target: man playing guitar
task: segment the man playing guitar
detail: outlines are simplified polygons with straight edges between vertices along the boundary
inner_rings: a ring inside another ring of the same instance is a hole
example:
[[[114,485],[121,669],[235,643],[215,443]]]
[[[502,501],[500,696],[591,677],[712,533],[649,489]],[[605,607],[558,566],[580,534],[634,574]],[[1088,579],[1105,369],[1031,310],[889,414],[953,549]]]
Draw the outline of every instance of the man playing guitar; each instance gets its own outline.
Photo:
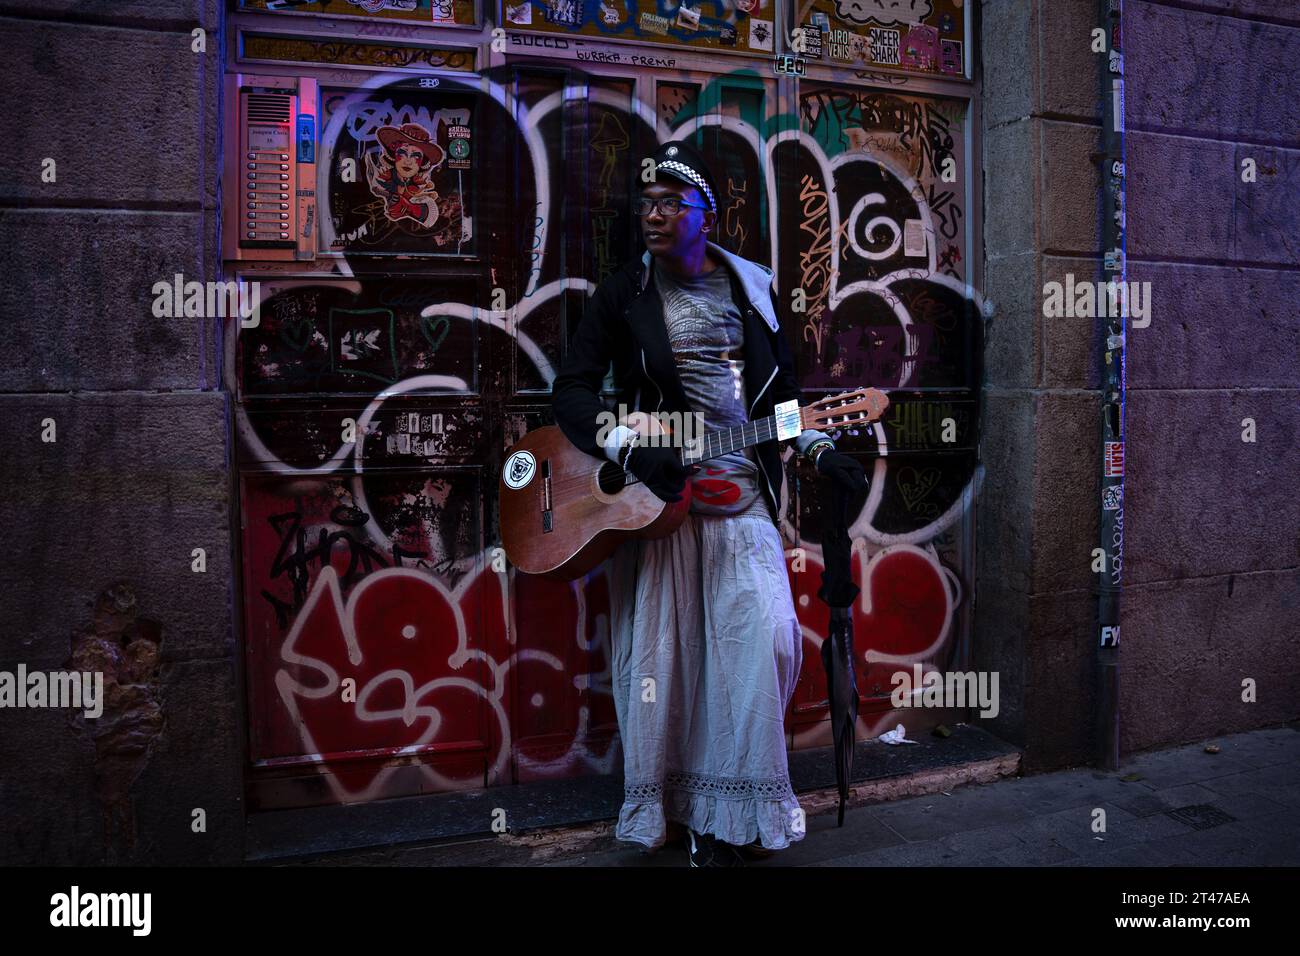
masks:
[[[685,826],[691,866],[741,865],[752,848],[782,849],[803,837],[803,816],[788,777],[784,718],[802,663],[801,631],[792,600],[778,525],[784,471],[776,439],[708,461],[692,470],[690,511],[680,528],[668,537],[624,541],[610,557],[612,684],[624,752],[625,796],[615,836],[654,849],[665,843],[670,822]],[[730,427],[771,415],[776,404],[801,397],[790,350],[781,330],[772,270],[729,252],[706,238],[718,222],[717,191],[704,158],[689,142],[673,141],[654,151],[655,176],[636,202],[647,251],[599,284],[571,342],[569,359],[553,383],[552,407],[559,428],[578,449],[619,463],[664,501],[679,501],[688,476],[677,448],[647,443],[628,427],[599,427],[609,417],[599,393],[611,363],[620,407],[647,412],[700,413],[708,428]],[[820,431],[805,428],[794,444],[823,473],[859,492],[867,487],[863,468]]]

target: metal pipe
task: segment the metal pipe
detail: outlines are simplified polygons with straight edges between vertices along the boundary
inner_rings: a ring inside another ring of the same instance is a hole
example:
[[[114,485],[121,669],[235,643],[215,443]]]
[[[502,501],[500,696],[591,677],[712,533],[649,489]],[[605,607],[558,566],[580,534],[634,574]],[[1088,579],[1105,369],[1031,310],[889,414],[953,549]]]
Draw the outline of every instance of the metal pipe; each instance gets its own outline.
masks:
[[[1119,768],[1119,678],[1120,606],[1123,548],[1125,342],[1128,294],[1107,296],[1111,308],[1103,309],[1103,365],[1101,371],[1101,465],[1100,544],[1103,558],[1098,585],[1097,680],[1097,763],[1109,771]],[[1126,283],[1124,108],[1124,80],[1122,36],[1122,0],[1099,0],[1099,9],[1108,51],[1101,70],[1101,92],[1103,103],[1103,275],[1109,282]],[[1118,301],[1124,303],[1122,310],[1112,307]]]

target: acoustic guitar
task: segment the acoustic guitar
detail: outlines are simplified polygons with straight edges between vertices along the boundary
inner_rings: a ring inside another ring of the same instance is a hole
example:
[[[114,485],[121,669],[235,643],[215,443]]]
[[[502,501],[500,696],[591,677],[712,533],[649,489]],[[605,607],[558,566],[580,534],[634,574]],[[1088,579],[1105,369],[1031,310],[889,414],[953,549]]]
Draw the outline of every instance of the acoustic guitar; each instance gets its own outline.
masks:
[[[576,448],[557,426],[547,426],[528,433],[509,451],[499,481],[501,538],[508,559],[521,571],[559,580],[575,580],[606,559],[621,542],[629,537],[658,538],[672,534],[685,519],[691,499],[689,478],[678,502],[665,502],[613,461],[596,458]],[[682,463],[688,467],[771,439],[789,440],[806,429],[848,428],[878,420],[890,403],[886,395],[873,387],[825,397],[801,408],[796,400],[778,404],[772,416],[680,441]],[[638,411],[621,422],[649,441],[677,444],[661,418]]]

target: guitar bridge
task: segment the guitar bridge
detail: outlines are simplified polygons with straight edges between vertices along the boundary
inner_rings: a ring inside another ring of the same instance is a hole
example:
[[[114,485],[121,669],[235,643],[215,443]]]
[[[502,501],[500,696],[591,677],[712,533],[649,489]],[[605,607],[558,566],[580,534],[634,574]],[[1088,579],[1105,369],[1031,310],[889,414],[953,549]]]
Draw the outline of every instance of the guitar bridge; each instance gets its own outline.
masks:
[[[549,458],[541,461],[542,485],[542,533],[550,533],[553,529],[553,509],[550,462]]]

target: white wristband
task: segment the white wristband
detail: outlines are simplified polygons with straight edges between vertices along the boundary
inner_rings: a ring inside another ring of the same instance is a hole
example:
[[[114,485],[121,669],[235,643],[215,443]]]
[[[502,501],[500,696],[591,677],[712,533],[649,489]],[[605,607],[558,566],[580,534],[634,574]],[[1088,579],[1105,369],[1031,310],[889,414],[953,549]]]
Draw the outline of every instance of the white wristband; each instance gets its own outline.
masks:
[[[637,437],[637,433],[632,429],[624,425],[617,425],[607,436],[603,446],[607,457],[617,464],[619,456],[623,446]]]

